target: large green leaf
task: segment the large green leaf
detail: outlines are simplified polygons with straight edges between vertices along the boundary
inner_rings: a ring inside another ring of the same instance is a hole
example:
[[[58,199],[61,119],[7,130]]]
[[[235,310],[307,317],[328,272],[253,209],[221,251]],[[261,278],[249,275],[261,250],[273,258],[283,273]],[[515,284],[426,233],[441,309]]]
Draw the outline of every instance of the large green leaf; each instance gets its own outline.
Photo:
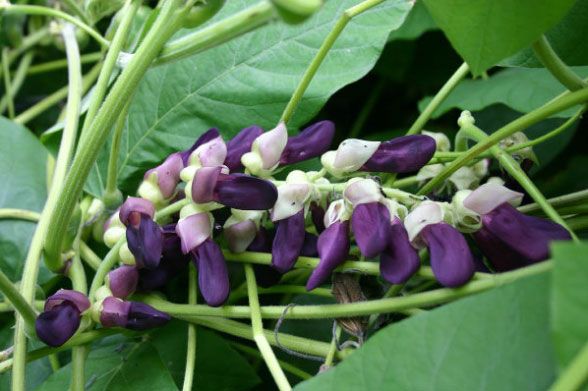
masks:
[[[419,37],[426,32],[431,30],[438,29],[434,22],[427,9],[422,2],[417,2],[412,9],[402,26],[390,34],[389,41],[396,40],[411,40]]]
[[[177,388],[169,372],[154,347],[149,342],[141,342],[115,345],[92,350],[87,358],[85,371],[86,381],[86,390],[91,391],[105,390],[112,391],[116,390],[127,391],[141,391],[148,390],[175,391]],[[68,389],[71,378],[71,364],[68,364],[50,376],[37,390],[42,391],[59,391]]]
[[[129,114],[128,125],[123,136],[119,161],[119,181],[125,191],[133,192],[144,171],[161,161],[168,153],[189,147],[196,137],[212,126],[218,127],[225,137],[230,137],[244,127],[257,124],[267,129],[274,126],[309,63],[336,21],[345,9],[358,3],[357,0],[327,1],[319,12],[302,25],[292,26],[279,22],[273,23],[223,45],[178,62],[150,70],[135,95]],[[334,92],[365,75],[374,65],[391,31],[400,26],[411,8],[411,3],[404,0],[390,0],[352,20],[337,41],[310,85],[290,126],[295,128],[311,119]],[[101,194],[106,170],[107,148],[92,173],[87,190],[96,195]],[[227,3],[216,20],[224,17],[257,2],[257,0],[235,0]],[[360,107],[363,102],[353,102]]]
[[[546,35],[551,45],[559,56],[569,65],[588,65],[588,47],[585,43],[588,35],[588,0],[577,0],[563,20],[550,30],[548,31]],[[544,66],[536,59],[531,48],[527,48],[500,63],[505,66],[536,67],[540,67]]]
[[[245,390],[253,388],[261,382],[255,371],[244,358],[229,345],[224,339],[214,333],[198,327],[197,332],[197,349],[193,389],[202,391],[231,390]],[[157,350],[159,354],[178,386],[182,386],[185,369],[187,338],[187,327],[186,323],[174,321],[154,333],[151,341]]]
[[[433,114],[433,118],[437,118],[451,109],[456,108],[464,110],[477,111],[496,103],[502,103],[520,112],[527,113],[539,107],[566,90],[546,69],[521,69],[513,68],[503,70],[487,79],[467,80],[462,81]],[[577,108],[572,108],[553,115],[556,117],[566,118],[573,115]],[[584,77],[588,76],[588,67],[572,67],[576,72]],[[419,102],[419,109],[423,111],[431,98],[427,98]]]
[[[575,0],[456,0],[423,0],[436,23],[444,32],[457,51],[465,60],[475,74],[479,74],[503,59],[528,46],[544,32],[553,27],[568,11]]]
[[[47,153],[45,149],[35,136],[27,129],[10,121],[4,117],[0,117],[0,179],[0,208],[17,208],[40,212],[43,206],[47,195],[46,180],[46,165]],[[20,280],[24,261],[35,226],[32,222],[4,219],[0,219],[0,269],[10,278],[14,281]],[[47,277],[46,271],[43,267],[41,281]]]
[[[588,341],[588,310],[588,256],[588,243],[577,244],[577,243],[567,242],[563,243],[555,243],[552,247],[553,257],[555,264],[553,275],[552,304],[552,320],[553,336],[558,363],[561,368],[565,367]]]
[[[376,334],[359,350],[333,369],[299,385],[296,389],[305,390],[342,389],[365,390],[395,389],[400,390],[423,390],[427,389],[444,390],[544,390],[554,379],[553,350],[549,336],[549,278],[545,275],[527,278],[476,296],[465,299],[387,327]]]

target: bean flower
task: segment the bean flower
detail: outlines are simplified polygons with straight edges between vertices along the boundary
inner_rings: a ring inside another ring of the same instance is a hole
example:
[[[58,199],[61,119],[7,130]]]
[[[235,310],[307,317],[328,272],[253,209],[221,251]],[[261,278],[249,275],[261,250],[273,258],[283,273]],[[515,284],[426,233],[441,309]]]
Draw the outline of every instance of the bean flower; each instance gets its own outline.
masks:
[[[125,301],[115,297],[110,296],[105,298],[102,302],[99,320],[103,327],[119,327],[139,331],[146,330],[165,325],[171,318],[168,314],[161,312],[146,304],[141,302]]]
[[[86,296],[79,291],[61,289],[54,294],[46,299],[43,312],[37,318],[35,324],[35,328],[38,338],[48,345],[54,347],[61,346],[73,336],[79,328],[82,316],[91,306],[90,302]]]
[[[129,197],[121,207],[119,213],[120,221],[127,227],[126,232],[128,247],[133,256],[138,267],[151,269],[156,268],[159,264],[162,254],[163,234],[160,226],[153,220],[155,212],[154,205],[149,201],[141,198]]]

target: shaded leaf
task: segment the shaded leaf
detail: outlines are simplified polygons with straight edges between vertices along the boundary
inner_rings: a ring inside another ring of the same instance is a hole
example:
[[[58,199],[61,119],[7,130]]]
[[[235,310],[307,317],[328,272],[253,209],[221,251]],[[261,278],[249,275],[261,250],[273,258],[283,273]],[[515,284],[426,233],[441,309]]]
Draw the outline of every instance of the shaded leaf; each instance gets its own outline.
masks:
[[[400,28],[392,32],[389,36],[389,41],[396,40],[411,40],[419,37],[426,32],[432,30],[437,29],[437,26],[426,8],[422,2],[418,1],[413,7],[405,21]]]

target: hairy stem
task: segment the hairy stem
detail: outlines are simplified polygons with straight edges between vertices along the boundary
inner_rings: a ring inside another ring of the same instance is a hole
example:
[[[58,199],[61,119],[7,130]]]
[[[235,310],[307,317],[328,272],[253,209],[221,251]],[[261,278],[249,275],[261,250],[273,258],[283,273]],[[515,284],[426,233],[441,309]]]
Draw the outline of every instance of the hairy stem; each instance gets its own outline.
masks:
[[[188,391],[192,390],[195,369],[197,345],[197,332],[195,324],[190,323],[188,326],[187,347],[185,371],[183,385],[183,391]],[[189,279],[188,304],[193,305],[197,303],[197,279],[195,266],[191,263],[189,266]]]
[[[0,269],[0,290],[6,299],[10,301],[10,305],[16,310],[30,329],[33,330],[36,317],[35,311],[32,307],[19,292],[7,276]]]

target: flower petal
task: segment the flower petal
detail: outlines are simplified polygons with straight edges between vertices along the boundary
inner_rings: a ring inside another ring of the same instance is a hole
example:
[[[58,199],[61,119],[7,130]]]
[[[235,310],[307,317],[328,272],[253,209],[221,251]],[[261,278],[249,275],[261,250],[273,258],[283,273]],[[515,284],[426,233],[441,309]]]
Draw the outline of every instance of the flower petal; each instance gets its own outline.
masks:
[[[290,217],[276,222],[277,226],[276,232],[272,247],[272,266],[281,273],[285,273],[291,269],[299,256],[304,244],[305,232],[304,208],[297,213]]]
[[[197,170],[192,181],[191,190],[192,200],[196,203],[207,203],[213,201],[214,199],[215,188],[222,170],[222,166],[217,166],[215,167],[203,167]]]
[[[126,326],[127,329],[140,331],[162,326],[166,324],[172,318],[167,314],[157,310],[147,304],[140,302],[128,302],[130,303]]]
[[[300,252],[300,256],[311,257],[316,257],[318,254],[317,244],[318,240],[318,236],[308,232],[305,232],[305,236],[302,248]]]
[[[154,171],[157,175],[157,182],[164,198],[170,198],[175,192],[176,187],[180,180],[180,173],[184,166],[181,155],[180,153],[173,153],[167,157],[163,163],[156,167],[147,171],[144,176],[146,180]]]
[[[444,214],[442,209],[437,203],[430,201],[424,201],[409,213],[404,220],[404,225],[408,233],[410,242],[414,242],[424,227],[431,224],[436,224],[443,221]]]
[[[382,253],[380,257],[380,271],[383,278],[391,284],[403,284],[420,268],[420,259],[416,250],[411,244],[407,232],[399,218],[395,218],[390,227],[390,232],[386,249]]]
[[[404,173],[416,171],[424,166],[430,161],[434,154],[436,149],[436,144],[434,138],[424,135],[409,135],[386,141],[381,143],[377,149],[363,165],[361,168],[362,171],[395,173]]]
[[[380,254],[386,247],[389,235],[390,221],[390,214],[388,208],[384,205],[378,202],[361,204],[355,207],[351,219],[351,224],[357,245],[364,256],[368,258],[373,258]]]
[[[126,236],[129,249],[135,258],[136,264],[139,268],[145,268],[152,269],[158,266],[162,255],[163,235],[160,226],[152,220],[147,218],[142,218],[138,228],[131,226],[127,227]]]
[[[188,149],[184,151],[180,152],[184,166],[189,166],[189,158],[193,151],[197,149],[200,146],[220,136],[218,129],[214,128],[211,128],[200,136],[192,146]]]
[[[136,290],[139,277],[138,269],[134,266],[123,265],[109,272],[107,278],[107,282],[113,296],[123,299],[132,294]]]
[[[196,248],[193,253],[198,272],[198,278],[199,288],[206,303],[211,306],[221,306],[227,300],[230,290],[228,271],[224,257],[220,248],[213,240],[209,238]]]
[[[343,193],[345,199],[354,206],[365,203],[372,203],[380,201],[383,197],[380,186],[373,179],[357,179],[349,182]]]
[[[270,266],[264,265],[259,265],[255,264],[253,267],[258,285],[265,288],[270,287],[277,284],[283,275]],[[274,235],[272,231],[269,231],[262,227],[261,226],[255,238],[248,248],[248,251],[271,253]]]
[[[325,218],[325,210],[322,206],[315,202],[311,202],[309,209],[311,213],[311,218],[316,230],[319,234],[324,231],[326,227],[324,222]]]
[[[215,188],[215,201],[231,208],[246,210],[267,210],[273,207],[278,197],[278,191],[273,183],[269,181],[251,176],[242,174],[231,174],[229,175],[221,174]]]
[[[210,216],[206,213],[198,213],[179,220],[176,226],[176,232],[181,241],[182,252],[186,254],[193,250],[211,236],[212,230],[212,225],[210,220]]]
[[[435,224],[428,225],[421,230],[421,235],[429,250],[431,267],[436,278],[441,284],[447,287],[455,287],[460,286],[468,282],[475,272],[475,266],[472,254],[465,239],[462,234],[453,227],[448,224],[442,222]]]
[[[104,299],[102,303],[102,307],[100,315],[100,322],[103,327],[126,327],[128,319],[128,314],[130,310],[130,303],[117,298],[111,296]]]
[[[490,212],[497,207],[505,202],[519,204],[525,194],[513,191],[504,186],[494,183],[487,183],[482,185],[475,190],[464,199],[463,203],[465,207],[479,214],[484,215]]]
[[[35,322],[35,328],[37,335],[41,341],[50,346],[55,347],[61,346],[73,336],[77,330],[80,324],[80,313],[75,306],[65,301],[64,303],[54,306],[51,310],[42,312],[37,318]]]
[[[279,163],[280,157],[288,141],[288,135],[286,126],[282,121],[273,129],[264,133],[255,140],[252,148],[258,152],[262,161],[262,168],[267,170],[272,168]]]
[[[358,139],[345,139],[339,146],[336,152],[333,164],[334,168],[343,172],[354,172],[361,168],[377,150],[381,143],[378,141],[369,141]]]
[[[223,232],[227,241],[230,251],[237,253],[244,252],[252,242],[254,240],[257,233],[257,226],[252,220],[245,220],[237,223],[225,228]]]
[[[250,151],[253,143],[256,138],[263,134],[263,129],[258,126],[254,125],[243,129],[227,143],[227,155],[224,164],[232,172],[242,169],[241,157],[246,153]]]
[[[478,247],[481,251],[484,254],[495,271],[501,272],[513,270],[525,266],[529,264],[529,261],[523,256],[515,251],[484,227],[481,228],[481,229],[472,234]]]
[[[303,183],[287,183],[278,187],[277,192],[278,196],[271,213],[271,218],[274,222],[286,219],[300,212],[299,211],[304,209],[304,206],[311,194],[311,188],[309,184]]]
[[[334,222],[320,234],[317,246],[320,259],[319,265],[313,271],[306,284],[306,289],[310,291],[323,283],[331,274],[335,268],[345,261],[349,253],[350,246],[349,233],[349,221]]]
[[[69,303],[75,306],[81,314],[89,308],[90,308],[91,304],[87,296],[82,293],[78,291],[72,290],[60,289],[52,295],[47,298],[45,302],[44,310],[47,311],[51,310],[54,307],[63,303]]]
[[[315,157],[319,156],[328,150],[332,142],[335,132],[335,127],[333,122],[329,121],[320,121],[306,128],[299,134],[295,136],[289,137],[285,148],[280,157],[280,164],[284,165],[296,163]]]
[[[152,202],[142,198],[132,197],[128,197],[121,207],[119,212],[119,216],[120,220],[124,225],[128,227],[130,225],[134,226],[138,226],[142,217],[143,216],[147,216],[152,220],[156,211]]]
[[[197,147],[192,154],[192,156],[197,155],[202,167],[213,166],[219,166],[223,164],[225,160],[227,153],[227,148],[225,143],[221,136],[219,136]]]

